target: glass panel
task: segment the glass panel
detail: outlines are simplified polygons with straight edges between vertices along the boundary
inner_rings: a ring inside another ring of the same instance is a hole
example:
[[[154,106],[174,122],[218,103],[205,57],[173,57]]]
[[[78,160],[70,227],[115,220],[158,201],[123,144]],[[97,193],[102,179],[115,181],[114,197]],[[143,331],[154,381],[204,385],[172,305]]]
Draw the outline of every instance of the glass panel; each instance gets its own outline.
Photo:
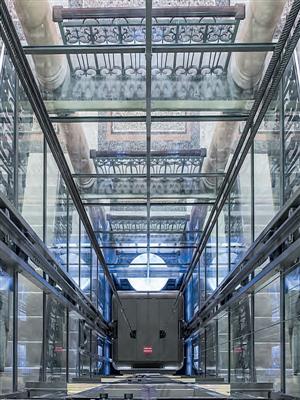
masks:
[[[68,224],[69,244],[69,273],[75,282],[79,285],[79,275],[80,253],[80,221],[78,213],[72,201],[69,198],[69,220]]]
[[[67,194],[65,184],[52,155],[48,149],[47,156],[47,220],[46,241],[49,248],[51,248],[57,261],[63,268],[67,270],[67,225],[68,221],[67,202]]]
[[[280,145],[279,114],[277,96],[271,104],[258,132],[254,141],[254,198],[255,238],[259,235],[264,228],[270,221],[279,209],[280,205]]]
[[[273,382],[275,391],[280,391],[280,317],[280,285],[279,278],[272,278],[272,280],[256,291],[254,295],[255,308],[254,316],[255,360],[255,369],[257,382]]]
[[[300,297],[300,266],[297,266],[297,268],[286,276],[285,299],[285,308],[286,318],[285,316],[286,324],[286,344],[285,348],[286,354],[286,393],[287,393],[293,396],[298,396],[300,391],[300,383],[299,379],[300,371]]]
[[[42,351],[43,323],[43,292],[23,276],[19,274],[18,289],[18,378],[18,389],[20,390],[24,387],[26,382],[40,381],[40,374]]]
[[[46,300],[46,312],[45,316],[46,320],[45,322],[46,326],[46,376],[48,381],[65,381],[66,377],[66,310],[58,301],[47,295]]]
[[[92,250],[91,246],[90,241],[82,224],[81,225],[81,241],[80,264],[80,286],[83,291],[86,295],[91,296],[92,266],[93,261],[92,258]]]
[[[0,111],[2,118],[1,118],[0,141],[0,192],[4,194],[12,202],[14,202],[14,178],[15,156],[14,158],[15,150],[15,141],[16,121],[15,116],[17,111],[15,102],[16,100],[16,78],[14,69],[9,58],[5,56],[3,63],[3,68],[0,75]]]
[[[217,257],[216,236],[217,230],[215,226],[209,238],[205,253],[206,255],[205,259],[206,267],[206,297],[208,298],[213,292],[216,288],[217,284]]]
[[[12,386],[13,382],[12,369],[13,329],[13,279],[11,275],[0,266],[0,394],[12,392]]]
[[[80,323],[80,376],[90,376],[91,370],[91,333],[90,329],[88,328],[83,320],[81,320]]]
[[[231,309],[230,316],[231,332],[231,382],[247,382],[251,381],[251,376],[252,354],[251,350],[252,346],[251,341],[251,336],[252,330],[251,321],[250,298],[247,297],[239,301]]]
[[[206,328],[206,376],[216,376],[217,372],[217,348],[216,329],[216,325],[215,321],[211,321]]]
[[[251,159],[250,154],[248,154],[233,187],[231,192],[230,203],[230,252],[231,269],[233,269],[241,260],[244,254],[252,243],[251,218]]]
[[[228,349],[229,351],[229,346],[228,323],[228,314],[226,311],[217,317],[217,323],[218,345],[218,376],[223,377],[226,382],[228,379],[229,358]]]
[[[25,106],[22,107],[22,112],[20,115],[18,127],[18,161],[19,165],[18,174],[18,208],[20,212],[25,219],[35,231],[43,240],[43,197],[44,169],[43,165],[44,161],[44,136],[38,123],[34,117],[30,106],[25,101]],[[20,86],[21,93],[19,101],[24,98],[24,94]]]
[[[300,151],[299,116],[299,71],[297,72],[295,60],[291,60],[283,78],[284,98],[284,154],[285,158],[284,173],[284,177],[285,185],[284,189],[285,195],[285,200],[287,200],[296,192],[300,185],[299,175],[300,173]],[[298,52],[296,57],[300,57]]]
[[[218,238],[217,236],[218,244],[217,254],[218,258],[218,284],[220,284],[225,277],[229,271],[229,253],[230,249],[229,244],[229,206],[227,201],[222,210],[218,218]]]
[[[69,314],[69,356],[68,360],[69,376],[72,380],[73,377],[78,377],[79,373],[79,316],[74,312],[72,310]]]

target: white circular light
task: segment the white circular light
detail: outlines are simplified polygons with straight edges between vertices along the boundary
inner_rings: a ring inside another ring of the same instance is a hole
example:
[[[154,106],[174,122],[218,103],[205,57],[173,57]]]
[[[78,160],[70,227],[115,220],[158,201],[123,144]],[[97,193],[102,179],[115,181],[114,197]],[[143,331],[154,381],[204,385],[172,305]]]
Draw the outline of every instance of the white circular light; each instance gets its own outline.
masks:
[[[162,290],[165,286],[169,278],[151,277],[142,277],[140,278],[129,278],[128,280],[132,287],[137,291],[158,291]],[[154,254],[150,253],[149,258],[149,262],[151,270],[152,271],[158,268],[167,268],[166,264],[162,258]],[[139,267],[147,267],[147,254],[145,253],[136,257],[130,264],[129,268],[132,269]],[[161,265],[155,265],[159,263]]]

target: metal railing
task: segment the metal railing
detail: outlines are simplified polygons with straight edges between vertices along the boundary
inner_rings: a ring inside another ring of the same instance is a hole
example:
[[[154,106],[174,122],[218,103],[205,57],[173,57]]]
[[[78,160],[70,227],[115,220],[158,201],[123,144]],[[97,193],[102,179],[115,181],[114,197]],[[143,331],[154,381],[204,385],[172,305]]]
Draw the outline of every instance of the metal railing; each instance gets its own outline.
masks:
[[[222,75],[226,74],[230,58],[230,52],[222,52],[222,44],[234,43],[240,22],[245,16],[244,5],[238,4],[232,7],[198,7],[160,8],[152,10],[152,45],[160,45],[160,51],[153,55],[151,71],[154,78],[174,78],[182,76],[193,77],[204,76],[208,74],[217,75]],[[64,45],[89,47],[90,46],[108,47],[108,53],[81,54],[78,50],[75,54],[68,55],[69,66],[72,74],[79,77],[83,76],[114,77],[118,79],[130,78],[144,79],[146,74],[146,61],[143,53],[146,42],[145,9],[115,9],[109,8],[89,9],[66,9],[62,7],[53,7],[53,20],[58,23]],[[212,51],[198,52],[188,47],[200,44],[220,45],[220,48]],[[113,53],[109,52],[109,46],[114,47]],[[172,52],[163,49],[172,46]],[[129,46],[131,47],[125,54],[124,48]]]

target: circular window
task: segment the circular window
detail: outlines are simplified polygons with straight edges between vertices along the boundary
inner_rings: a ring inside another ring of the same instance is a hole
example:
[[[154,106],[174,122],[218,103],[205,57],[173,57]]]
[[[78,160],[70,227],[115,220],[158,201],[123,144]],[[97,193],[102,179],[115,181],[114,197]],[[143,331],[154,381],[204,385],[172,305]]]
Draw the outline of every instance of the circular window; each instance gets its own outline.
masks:
[[[143,277],[139,278],[134,277],[127,279],[133,288],[137,291],[158,291],[162,290],[165,286],[169,278],[161,277]],[[155,269],[162,268],[167,268],[166,264],[162,258],[154,254],[150,253],[150,258],[149,262],[151,271],[155,271]],[[129,266],[130,269],[146,267],[147,265],[147,254],[145,253],[138,256],[133,260]]]

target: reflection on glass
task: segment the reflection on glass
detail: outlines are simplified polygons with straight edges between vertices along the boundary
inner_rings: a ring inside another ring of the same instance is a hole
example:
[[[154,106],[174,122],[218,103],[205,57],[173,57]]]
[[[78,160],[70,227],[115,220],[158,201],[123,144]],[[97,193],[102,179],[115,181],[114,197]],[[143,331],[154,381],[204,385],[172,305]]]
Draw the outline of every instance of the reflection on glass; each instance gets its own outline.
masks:
[[[58,263],[67,271],[67,262],[66,258],[67,250],[67,226],[68,222],[67,201],[67,196],[66,187],[58,168],[51,153],[47,152],[47,220],[46,241],[49,248],[52,249],[54,255]]]
[[[38,381],[40,377],[40,373],[42,352],[43,322],[43,295],[42,291],[23,276],[19,274],[18,289],[18,374],[19,378],[18,385],[19,390],[23,388],[26,382]]]
[[[13,309],[13,277],[0,267],[0,394],[7,393],[12,391],[12,351],[13,329],[12,319]]]
[[[264,228],[270,221],[279,209],[280,205],[280,156],[279,111],[275,101],[275,105],[272,102],[267,113],[255,138],[254,145],[254,208],[255,230],[255,238],[259,235]]]
[[[285,200],[287,200],[296,192],[300,185],[300,151],[299,116],[300,109],[299,84],[299,73],[296,68],[295,62],[291,60],[285,72],[283,80],[284,82],[284,155],[285,159],[284,168],[284,176],[285,186],[284,188]]]
[[[46,372],[47,380],[52,381],[65,381],[66,377],[66,310],[58,301],[47,295],[46,302],[46,315],[45,313],[46,323]]]
[[[255,353],[255,370],[257,382],[273,382],[275,392],[280,390],[280,304],[280,287],[279,278],[277,277],[264,285],[255,292],[254,297],[255,306],[254,307],[254,331],[255,345],[254,349]]]
[[[228,330],[228,314],[229,313],[225,312],[218,316],[217,324],[218,344],[218,376],[223,377],[226,382],[228,378],[229,359],[228,354],[229,345],[228,344],[229,339]]]
[[[252,346],[251,341],[251,333],[252,331],[251,320],[250,299],[247,297],[242,300],[238,301],[231,310],[230,318],[231,330],[230,329],[231,337],[231,378],[232,382],[247,382],[251,381],[251,372],[252,354],[251,350]]]
[[[79,336],[80,366],[80,376],[90,376],[91,372],[91,360],[90,356],[91,352],[91,331],[87,326],[84,320],[80,320],[79,328]]]
[[[298,396],[300,391],[300,313],[300,266],[298,266],[286,276],[285,298],[286,328],[286,378],[286,392],[291,395]]]
[[[216,367],[217,363],[217,359],[216,357],[217,353],[216,334],[216,326],[215,321],[211,321],[206,328],[206,376],[216,376],[217,372]]]
[[[243,165],[232,189],[230,200],[230,260],[231,264],[230,269],[233,269],[241,260],[244,254],[252,243],[251,224],[251,174],[250,155],[248,155],[245,160]]]
[[[69,314],[69,355],[68,360],[69,366],[68,364],[69,372],[69,378],[72,379],[73,377],[77,377],[79,373],[79,316],[73,311],[72,310]]]
[[[21,110],[17,127],[18,129],[18,142],[17,146],[18,150],[18,208],[22,215],[42,240],[43,238],[43,180],[44,144],[44,137],[37,121],[34,116],[28,101],[25,101]],[[25,95],[21,86],[19,87],[20,95],[18,100],[24,102]]]
[[[15,72],[12,63],[8,57],[4,57],[3,65],[0,71],[0,110],[1,116],[0,143],[0,192],[4,194],[10,201],[14,202],[14,163],[15,159],[14,154],[15,150],[14,145],[15,123],[16,122],[14,117],[16,109],[16,85]]]

